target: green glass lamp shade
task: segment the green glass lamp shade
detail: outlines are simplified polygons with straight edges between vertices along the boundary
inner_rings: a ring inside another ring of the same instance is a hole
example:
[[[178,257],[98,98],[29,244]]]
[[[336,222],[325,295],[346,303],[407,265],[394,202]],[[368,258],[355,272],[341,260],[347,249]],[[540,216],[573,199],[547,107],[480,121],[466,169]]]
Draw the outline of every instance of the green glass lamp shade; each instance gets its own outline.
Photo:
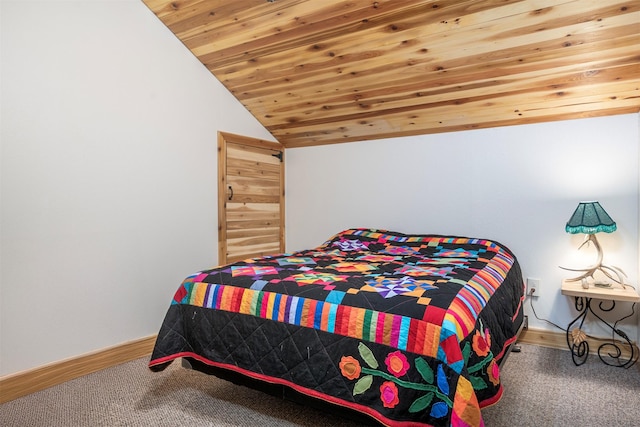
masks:
[[[592,201],[588,202],[580,202],[578,206],[566,225],[565,230],[571,234],[594,234],[600,232],[605,232],[610,233],[614,232],[617,228],[616,224],[597,201]]]

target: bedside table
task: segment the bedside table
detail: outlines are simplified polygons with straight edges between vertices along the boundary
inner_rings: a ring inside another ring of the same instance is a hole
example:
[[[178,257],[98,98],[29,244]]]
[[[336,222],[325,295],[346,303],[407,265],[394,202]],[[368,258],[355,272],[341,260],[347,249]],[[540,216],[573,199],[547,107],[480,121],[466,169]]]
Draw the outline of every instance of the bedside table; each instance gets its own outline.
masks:
[[[605,321],[591,307],[592,299],[601,300],[597,307],[603,312],[608,312],[613,310],[617,301],[640,302],[640,295],[632,288],[628,286],[623,287],[619,284],[615,284],[610,288],[601,288],[591,284],[588,289],[583,288],[580,281],[562,280],[561,294],[575,297],[575,308],[579,311],[579,315],[567,326],[566,333],[567,344],[571,352],[574,365],[579,366],[586,362],[589,352],[589,345],[586,339],[586,335],[581,330],[586,317],[590,313],[607,326],[627,344],[631,352],[630,360],[620,359],[622,351],[616,340],[602,344],[598,349],[598,354],[602,362],[608,365],[627,368],[634,364],[637,357],[636,350],[628,336],[624,332]],[[616,364],[610,363],[603,358],[603,354],[619,362]],[[579,326],[572,330],[572,325],[579,321]],[[610,307],[603,306],[604,301],[609,301]]]

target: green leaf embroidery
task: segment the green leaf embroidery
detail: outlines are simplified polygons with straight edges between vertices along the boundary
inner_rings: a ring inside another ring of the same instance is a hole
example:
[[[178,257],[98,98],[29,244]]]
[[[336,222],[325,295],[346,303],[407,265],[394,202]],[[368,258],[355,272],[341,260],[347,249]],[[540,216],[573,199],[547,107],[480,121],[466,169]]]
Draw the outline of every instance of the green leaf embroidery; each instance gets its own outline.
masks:
[[[415,361],[416,368],[424,380],[429,384],[434,384],[434,373],[432,369],[428,364],[423,358],[417,358]]]
[[[377,369],[379,365],[375,357],[369,348],[361,342],[360,341],[358,348],[358,350],[362,358],[368,366],[372,368],[373,369]]]
[[[366,375],[368,376],[364,376],[358,380],[354,386],[353,394],[354,396],[360,394],[361,394],[368,390],[371,386],[373,382],[373,376],[371,375]]]
[[[474,390],[482,390],[487,388],[487,384],[486,383],[482,378],[474,376],[470,376],[469,379],[471,383]]]
[[[462,353],[464,360],[466,366],[468,362],[470,357],[471,351],[471,346],[469,342],[468,341],[465,345],[463,350]]]
[[[409,410],[410,413],[415,413],[420,412],[426,409],[430,404],[434,396],[434,392],[431,392],[415,400],[410,407]]]

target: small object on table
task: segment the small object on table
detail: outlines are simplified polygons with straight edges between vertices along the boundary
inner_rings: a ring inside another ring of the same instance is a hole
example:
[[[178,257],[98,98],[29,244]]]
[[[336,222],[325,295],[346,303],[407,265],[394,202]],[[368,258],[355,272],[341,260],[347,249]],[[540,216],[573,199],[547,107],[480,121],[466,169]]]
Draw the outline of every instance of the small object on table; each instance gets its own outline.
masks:
[[[593,284],[597,287],[604,288],[611,288],[612,286],[612,284],[607,282],[597,281]]]

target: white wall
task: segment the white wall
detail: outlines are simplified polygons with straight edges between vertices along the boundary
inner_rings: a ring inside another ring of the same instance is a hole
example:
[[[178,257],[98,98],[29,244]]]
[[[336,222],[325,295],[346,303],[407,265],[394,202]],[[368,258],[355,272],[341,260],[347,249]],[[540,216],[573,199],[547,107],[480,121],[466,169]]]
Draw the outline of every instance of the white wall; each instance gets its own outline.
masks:
[[[186,275],[217,262],[216,132],[220,130],[272,140],[268,132],[232,97],[139,0],[0,1],[0,163],[0,376],[156,333],[174,291]],[[289,250],[315,246],[337,231],[353,226],[382,227],[399,231],[487,236],[503,242],[516,251],[526,275],[541,278],[544,295],[536,300],[539,314],[565,324],[572,313],[568,299],[559,295],[559,280],[567,275],[555,266],[570,263],[580,240],[564,234],[564,224],[580,199],[598,198],[619,225],[618,233],[599,236],[608,262],[624,267],[633,282],[638,284],[639,128],[637,115],[624,116],[359,143],[287,151],[287,234]]]
[[[252,117],[139,0],[113,1],[1,1],[1,193],[0,376],[157,333],[171,297],[185,275],[217,263],[217,130],[270,139],[270,134]]]
[[[622,267],[629,276],[629,283],[638,284],[639,131],[637,114],[510,127],[287,150],[287,247],[290,251],[318,245],[338,231],[352,227],[374,227],[410,233],[450,234],[494,239],[511,248],[520,260],[524,277],[540,278],[542,295],[532,301],[538,315],[565,326],[576,316],[572,299],[560,294],[561,279],[576,276],[557,267],[583,267],[596,260],[593,249],[577,250],[583,237],[565,234],[565,225],[580,200],[598,200],[617,223],[618,231],[611,234],[599,233],[598,238],[604,249],[606,263]],[[637,335],[637,316],[620,324],[633,338]],[[549,325],[534,318],[527,299],[526,309],[532,327],[554,329]],[[620,305],[607,319],[616,319],[631,312],[629,303]],[[605,337],[610,331],[588,324],[588,331]]]

